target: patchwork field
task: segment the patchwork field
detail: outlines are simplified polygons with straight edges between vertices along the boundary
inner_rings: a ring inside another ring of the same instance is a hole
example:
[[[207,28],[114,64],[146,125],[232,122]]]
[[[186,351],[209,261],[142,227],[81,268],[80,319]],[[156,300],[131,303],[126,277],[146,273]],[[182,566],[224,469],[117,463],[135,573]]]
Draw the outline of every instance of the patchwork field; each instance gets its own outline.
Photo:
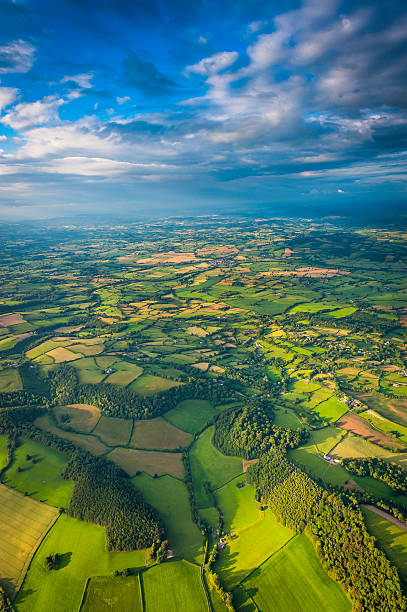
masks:
[[[154,567],[142,573],[142,582],[145,599],[145,612],[179,612],[181,611],[208,612],[208,607],[200,576],[200,568],[187,562],[174,560]]]
[[[192,439],[192,435],[185,432],[174,426],[161,417],[153,419],[140,421],[135,421],[132,435],[130,445],[137,448],[152,449],[158,449],[156,450],[167,449],[171,450],[184,447],[188,445]]]
[[[71,518],[62,514],[43,541],[32,561],[21,589],[13,605],[17,612],[49,612],[53,610],[60,612],[72,612],[79,609],[87,578],[95,576],[111,576],[113,571],[129,568],[136,572],[145,566],[145,551],[140,551],[116,553],[107,552],[105,546],[105,533],[103,528]],[[44,557],[58,551],[62,559],[58,570],[53,572],[47,572],[43,565]]]
[[[125,470],[130,476],[134,476],[139,472],[146,472],[152,476],[157,475],[159,476],[167,474],[180,479],[184,478],[184,470],[181,455],[180,453],[149,451],[121,448],[116,448],[107,455],[107,456]]]
[[[84,449],[95,455],[102,455],[108,452],[109,448],[102,443],[98,438],[90,434],[79,434],[66,431],[57,427],[49,420],[48,416],[36,418],[35,425],[44,430],[71,441],[72,442],[79,447]]]
[[[393,438],[375,429],[364,419],[354,414],[349,413],[339,421],[338,420],[337,426],[341,428],[356,434],[377,445],[389,448],[400,449],[406,448],[405,445],[399,442]]]
[[[45,535],[58,517],[58,510],[27,497],[3,485],[0,485],[0,520],[1,524],[0,537],[0,583],[13,595],[21,585],[32,557]]]
[[[80,608],[81,612],[109,612],[116,610],[122,612],[143,612],[143,608],[141,590],[139,575],[126,577],[120,576],[111,576],[95,577],[90,579],[87,585],[84,599]]]
[[[351,612],[351,603],[340,586],[328,577],[317,558],[311,542],[303,534],[293,538],[280,550],[273,555],[243,583],[244,588],[254,601],[257,608],[263,612],[279,612],[285,610],[292,612],[314,612],[320,610],[335,612]]]
[[[8,368],[0,371],[0,392],[11,392],[21,390],[23,387],[21,379],[19,372],[17,368]]]

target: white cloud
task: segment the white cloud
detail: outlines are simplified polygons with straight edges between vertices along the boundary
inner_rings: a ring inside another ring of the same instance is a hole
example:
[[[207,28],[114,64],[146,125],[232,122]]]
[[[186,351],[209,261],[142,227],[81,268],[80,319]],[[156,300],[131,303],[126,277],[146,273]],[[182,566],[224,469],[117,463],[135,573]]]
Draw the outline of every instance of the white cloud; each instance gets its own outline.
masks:
[[[238,53],[234,51],[230,52],[225,51],[218,53],[206,58],[204,58],[197,63],[189,66],[186,69],[186,73],[191,72],[203,75],[215,74],[225,69],[235,63],[238,57]]]
[[[80,87],[85,89],[87,88],[91,88],[92,86],[90,82],[94,75],[91,73],[84,73],[71,76],[64,76],[60,83],[67,83],[72,82]]]
[[[5,45],[0,46],[0,73],[27,73],[31,68],[34,61],[34,57],[35,47],[29,43],[20,39],[18,40],[12,41]]]
[[[18,89],[7,87],[0,87],[0,111],[2,110],[9,105],[13,103],[17,96],[18,90]]]
[[[125,96],[121,97],[116,97],[116,101],[121,105],[131,100],[130,96]]]
[[[51,161],[41,168],[42,171],[59,174],[69,174],[85,176],[90,176],[111,177],[131,172],[152,172],[169,168],[169,165],[158,163],[135,163],[98,157],[72,156],[73,157],[58,158]]]
[[[337,189],[337,192],[342,194],[345,193],[344,190],[340,189]]]
[[[58,119],[58,109],[65,101],[52,96],[40,100],[30,103],[21,103],[12,108],[9,112],[0,119],[3,124],[15,129],[21,129],[30,126],[43,124],[53,120]]]

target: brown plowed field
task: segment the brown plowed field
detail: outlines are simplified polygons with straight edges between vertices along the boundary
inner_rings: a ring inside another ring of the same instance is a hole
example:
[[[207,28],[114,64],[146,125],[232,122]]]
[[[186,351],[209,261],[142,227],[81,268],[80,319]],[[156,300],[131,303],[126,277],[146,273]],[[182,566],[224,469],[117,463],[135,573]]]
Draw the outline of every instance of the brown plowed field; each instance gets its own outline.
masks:
[[[397,442],[393,438],[375,430],[363,419],[354,414],[347,414],[339,420],[336,424],[339,427],[345,430],[353,432],[355,434],[359,435],[377,445],[385,447],[390,447],[398,449],[405,449],[404,445]]]

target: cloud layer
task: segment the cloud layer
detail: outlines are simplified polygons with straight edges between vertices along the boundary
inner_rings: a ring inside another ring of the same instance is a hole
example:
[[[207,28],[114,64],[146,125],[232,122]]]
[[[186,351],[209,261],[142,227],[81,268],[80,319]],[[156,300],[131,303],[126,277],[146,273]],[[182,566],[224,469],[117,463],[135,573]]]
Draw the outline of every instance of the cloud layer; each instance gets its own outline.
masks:
[[[137,3],[137,12],[127,2],[104,3],[103,11],[91,0],[78,3],[65,0],[58,7],[42,0],[35,9],[5,0],[0,7],[11,26],[0,38],[0,173],[2,180],[0,207],[34,206],[46,199],[72,203],[73,192],[79,208],[97,199],[106,208],[116,199],[120,206],[148,207],[151,202],[179,201],[220,202],[327,202],[356,203],[380,198],[401,201],[406,200],[407,116],[407,10],[402,3],[357,2],[306,0],[301,4],[265,7],[257,2],[211,7],[205,3]]]

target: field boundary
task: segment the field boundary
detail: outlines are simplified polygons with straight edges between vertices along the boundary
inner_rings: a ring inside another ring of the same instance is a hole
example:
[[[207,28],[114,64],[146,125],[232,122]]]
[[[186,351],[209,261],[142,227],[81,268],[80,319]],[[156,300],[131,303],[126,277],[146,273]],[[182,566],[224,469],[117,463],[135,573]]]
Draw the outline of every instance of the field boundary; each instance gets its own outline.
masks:
[[[78,612],[80,612],[81,611],[85,600],[86,594],[88,587],[90,581],[92,577],[88,577],[86,580],[85,585],[83,589],[82,595],[78,608]]]

